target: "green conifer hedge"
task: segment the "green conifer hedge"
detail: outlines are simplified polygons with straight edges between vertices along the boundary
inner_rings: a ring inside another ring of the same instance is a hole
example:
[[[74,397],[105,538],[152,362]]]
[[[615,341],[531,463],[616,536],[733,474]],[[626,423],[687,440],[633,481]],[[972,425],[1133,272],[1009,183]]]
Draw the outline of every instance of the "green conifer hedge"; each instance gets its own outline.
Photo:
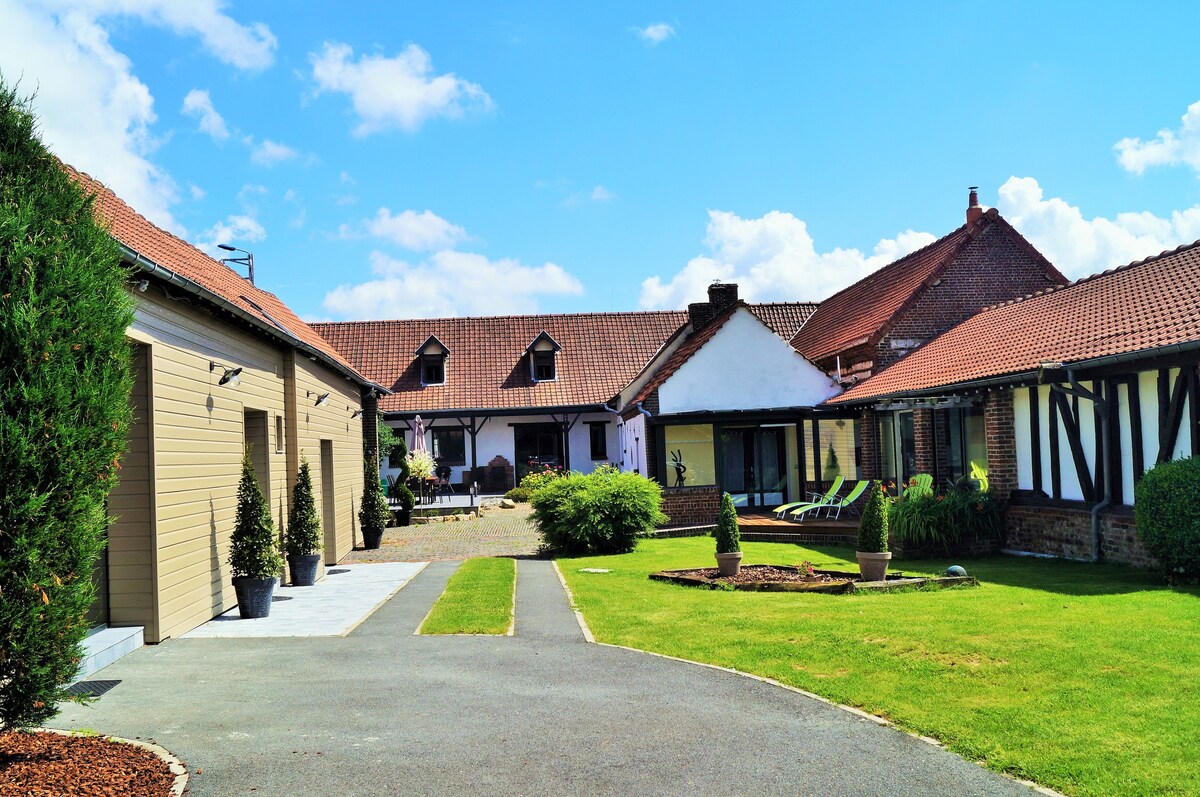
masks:
[[[82,660],[80,644],[89,629],[85,615],[94,598],[92,570],[103,545],[106,526],[105,497],[115,484],[131,418],[131,349],[124,332],[132,321],[132,303],[118,245],[96,221],[92,201],[39,141],[30,104],[0,79],[0,730],[36,725],[53,716]]]

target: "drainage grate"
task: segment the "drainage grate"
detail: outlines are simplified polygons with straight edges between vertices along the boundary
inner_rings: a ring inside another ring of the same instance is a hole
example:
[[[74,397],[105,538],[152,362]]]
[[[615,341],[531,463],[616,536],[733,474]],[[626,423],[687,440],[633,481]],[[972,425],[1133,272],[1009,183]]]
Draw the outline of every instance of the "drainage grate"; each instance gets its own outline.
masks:
[[[67,692],[74,696],[83,696],[100,697],[122,682],[119,680],[92,680],[90,681],[80,681],[68,687]]]
[[[330,569],[326,571],[326,575],[332,575],[343,574],[351,571],[347,568],[336,568],[334,569]]]
[[[279,596],[277,595],[272,597],[272,602],[276,602],[287,601],[293,600],[293,598],[288,596]]]

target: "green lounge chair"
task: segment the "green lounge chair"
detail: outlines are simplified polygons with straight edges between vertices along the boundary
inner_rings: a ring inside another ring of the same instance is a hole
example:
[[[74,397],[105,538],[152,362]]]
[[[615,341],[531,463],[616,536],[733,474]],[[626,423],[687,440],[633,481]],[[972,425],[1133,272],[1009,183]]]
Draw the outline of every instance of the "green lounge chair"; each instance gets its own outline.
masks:
[[[834,500],[837,492],[843,485],[845,478],[839,474],[834,478],[830,487],[824,494],[814,492],[810,492],[810,499],[806,501],[793,502],[776,507],[773,511],[779,519],[783,519],[784,515],[791,510],[814,503],[824,504]]]
[[[827,503],[813,503],[802,506],[790,512],[791,517],[796,520],[801,520],[803,515],[809,512],[814,512],[822,509],[826,510],[826,518],[833,512],[835,518],[840,518],[840,512],[846,508],[851,508],[857,513],[857,508],[853,505],[863,494],[870,485],[870,480],[859,480],[845,497],[840,498],[836,497]]]
[[[911,498],[929,496],[933,495],[933,476],[929,474],[917,474],[910,479],[908,485],[903,491],[904,497]]]

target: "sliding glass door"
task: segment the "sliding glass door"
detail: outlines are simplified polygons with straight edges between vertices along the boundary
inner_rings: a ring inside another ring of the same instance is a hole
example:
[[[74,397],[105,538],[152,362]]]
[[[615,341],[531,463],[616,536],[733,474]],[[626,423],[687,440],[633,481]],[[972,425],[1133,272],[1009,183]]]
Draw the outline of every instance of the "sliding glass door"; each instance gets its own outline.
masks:
[[[774,507],[785,502],[787,497],[787,467],[785,427],[724,427],[721,431],[721,483],[724,491],[730,493],[737,507]]]

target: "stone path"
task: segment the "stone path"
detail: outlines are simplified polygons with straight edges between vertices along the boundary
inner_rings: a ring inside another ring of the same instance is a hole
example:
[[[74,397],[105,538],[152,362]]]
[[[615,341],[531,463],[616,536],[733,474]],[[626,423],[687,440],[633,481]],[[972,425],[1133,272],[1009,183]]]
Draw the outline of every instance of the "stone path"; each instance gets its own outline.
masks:
[[[905,734],[787,690],[726,672],[585,642],[550,562],[519,560],[514,637],[431,637],[412,634],[458,564],[434,561],[349,636],[300,639],[183,639],[141,649],[102,671],[98,677],[121,682],[91,707],[68,706],[52,725],[156,740],[190,764],[192,797],[317,794],[374,795],[414,794],[623,795],[779,794],[862,795],[1031,795],[1031,790]]]
[[[485,511],[482,517],[469,520],[390,528],[386,529],[380,550],[355,550],[342,561],[348,564],[368,562],[465,560],[474,557],[506,556],[521,557],[536,555],[541,541],[539,534],[528,520],[530,509],[526,503],[510,510],[494,509]]]

